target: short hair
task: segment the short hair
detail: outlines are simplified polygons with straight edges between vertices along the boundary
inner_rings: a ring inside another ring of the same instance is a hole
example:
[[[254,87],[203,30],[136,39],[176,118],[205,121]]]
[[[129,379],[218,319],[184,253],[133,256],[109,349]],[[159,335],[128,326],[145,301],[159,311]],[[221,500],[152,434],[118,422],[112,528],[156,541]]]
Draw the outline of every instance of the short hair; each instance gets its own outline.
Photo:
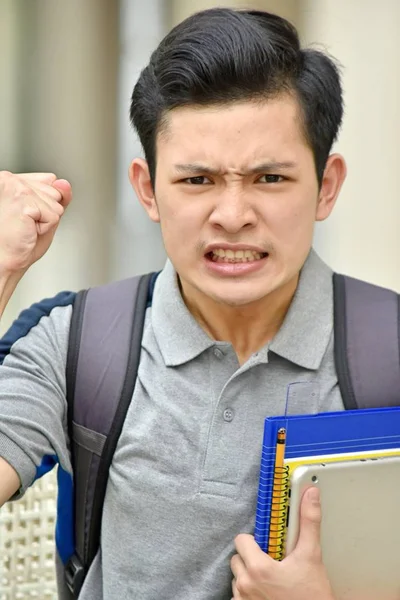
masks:
[[[343,103],[339,68],[332,58],[318,50],[301,48],[297,30],[289,21],[277,15],[262,11],[215,8],[193,14],[170,31],[152,54],[148,65],[143,69],[133,90],[130,109],[130,119],[142,145],[154,187],[156,168],[156,140],[168,111],[183,106],[222,105],[239,101],[275,98],[281,94],[290,93],[298,100],[305,139],[313,153],[318,183],[321,184],[325,166],[342,121]]]

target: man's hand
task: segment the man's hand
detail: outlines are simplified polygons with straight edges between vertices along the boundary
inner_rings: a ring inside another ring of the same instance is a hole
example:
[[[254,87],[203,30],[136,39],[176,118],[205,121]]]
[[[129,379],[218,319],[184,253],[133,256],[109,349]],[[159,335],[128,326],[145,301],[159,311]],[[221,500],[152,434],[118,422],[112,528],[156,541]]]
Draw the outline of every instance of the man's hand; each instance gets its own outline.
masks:
[[[32,264],[42,257],[49,247],[65,209],[71,201],[71,186],[66,180],[58,179],[54,174],[44,173],[18,174],[2,171],[0,175],[0,278],[10,277],[16,274],[25,272]]]
[[[231,559],[231,566],[234,577],[232,587],[234,600],[335,600],[322,560],[320,540],[321,511],[318,488],[310,488],[304,493],[301,508],[299,539],[295,548],[283,561],[276,561],[263,552],[254,540],[253,536],[241,534],[234,540],[238,554]]]

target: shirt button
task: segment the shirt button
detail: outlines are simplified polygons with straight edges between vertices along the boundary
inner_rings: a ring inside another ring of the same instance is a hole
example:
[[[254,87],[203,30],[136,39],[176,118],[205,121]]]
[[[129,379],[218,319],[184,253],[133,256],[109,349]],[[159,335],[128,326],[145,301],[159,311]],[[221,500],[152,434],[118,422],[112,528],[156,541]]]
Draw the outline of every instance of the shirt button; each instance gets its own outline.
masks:
[[[234,414],[233,410],[229,408],[228,408],[224,410],[223,417],[226,422],[230,422],[233,420]]]
[[[221,359],[223,358],[224,354],[219,348],[214,348],[213,352],[216,358]]]

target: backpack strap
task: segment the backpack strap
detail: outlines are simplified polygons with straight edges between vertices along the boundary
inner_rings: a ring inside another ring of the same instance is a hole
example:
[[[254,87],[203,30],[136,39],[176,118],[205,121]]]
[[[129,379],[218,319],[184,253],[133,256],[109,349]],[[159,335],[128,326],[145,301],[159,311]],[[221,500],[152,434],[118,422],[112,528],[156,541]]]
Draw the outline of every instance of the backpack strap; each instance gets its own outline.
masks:
[[[387,407],[400,405],[400,296],[393,291],[364,282],[344,275],[333,274],[334,300],[334,321],[335,361],[339,384],[344,404],[346,409]]]
[[[102,513],[110,465],[133,394],[139,363],[146,308],[150,305],[156,274],[150,274],[132,278],[79,292],[76,297],[71,322],[66,376],[67,382],[68,422],[74,478],[75,540],[75,552],[65,567],[66,582],[73,598],[77,598],[88,570],[99,548]]]

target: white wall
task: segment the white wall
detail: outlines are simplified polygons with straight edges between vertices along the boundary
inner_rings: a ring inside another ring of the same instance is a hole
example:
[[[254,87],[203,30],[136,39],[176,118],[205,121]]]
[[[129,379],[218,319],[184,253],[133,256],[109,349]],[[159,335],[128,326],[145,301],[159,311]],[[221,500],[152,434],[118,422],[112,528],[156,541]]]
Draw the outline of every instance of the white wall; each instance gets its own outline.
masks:
[[[336,149],[345,156],[348,166],[348,177],[336,208],[329,220],[317,228],[316,247],[324,258],[336,269],[387,286],[400,290],[400,182],[399,177],[400,91],[400,2],[396,0],[383,0],[378,4],[373,0],[303,0],[300,16],[303,38],[306,43],[319,42],[343,64],[343,79],[345,94],[345,115],[343,128]]]
[[[129,123],[129,108],[132,91],[140,72],[148,62],[150,55],[166,32],[165,17],[165,3],[161,0],[120,0],[120,56],[118,94],[118,156],[117,219],[114,234],[114,245],[112,278],[120,278],[162,268],[165,262],[165,254],[158,225],[152,223],[139,203],[130,185],[128,174],[129,164],[134,157],[143,156],[142,148]]]

